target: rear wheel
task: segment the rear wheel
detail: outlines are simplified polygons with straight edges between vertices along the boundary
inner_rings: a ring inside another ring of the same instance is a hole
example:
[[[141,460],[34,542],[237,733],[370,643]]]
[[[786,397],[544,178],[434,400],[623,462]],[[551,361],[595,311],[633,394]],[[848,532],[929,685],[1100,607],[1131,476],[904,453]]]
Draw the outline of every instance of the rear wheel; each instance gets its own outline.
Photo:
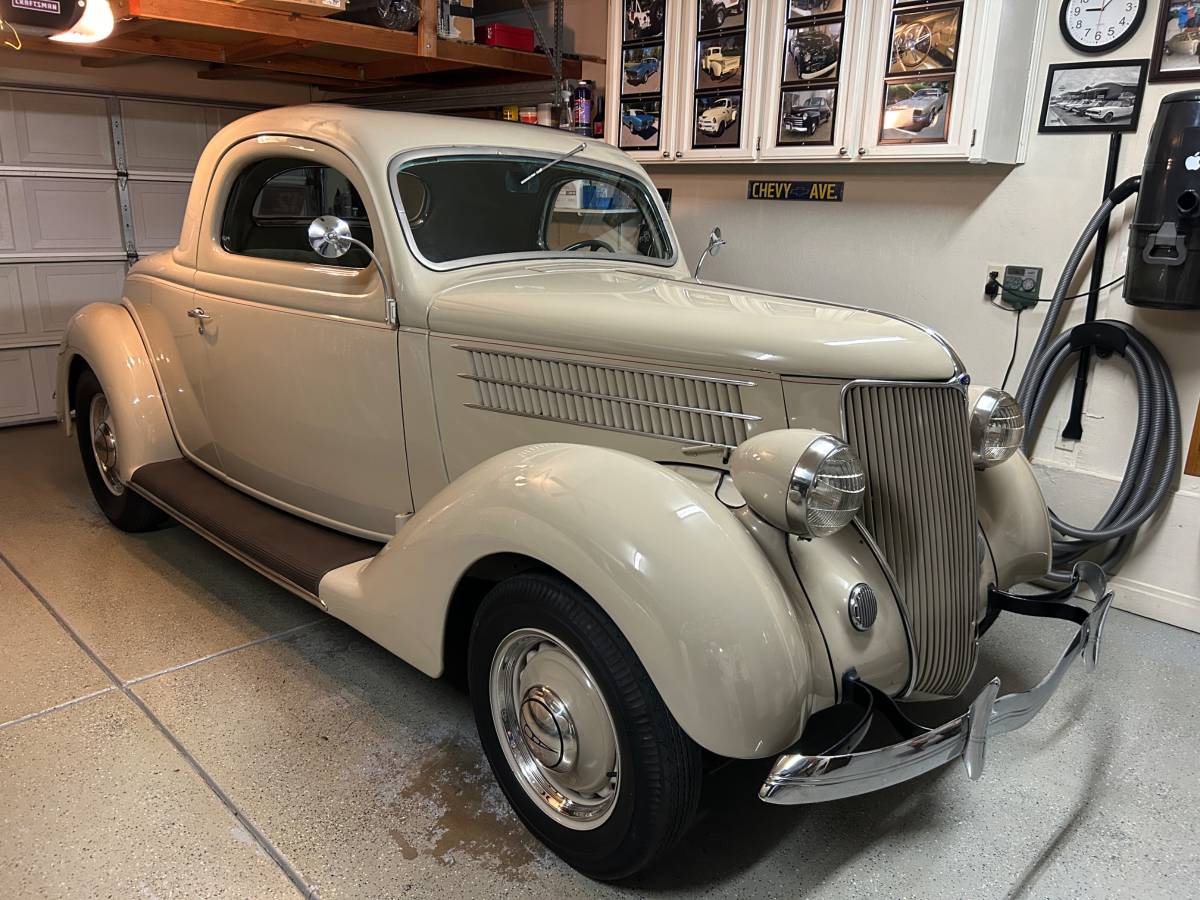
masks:
[[[526,826],[565,861],[590,877],[609,881],[627,877],[649,866],[682,836],[695,814],[701,783],[701,751],[679,728],[624,636],[587,595],[565,580],[551,575],[529,574],[503,581],[486,596],[473,625],[469,651],[470,688],[480,740],[501,788]]]
[[[80,375],[75,389],[76,431],[82,462],[94,498],[110,522],[125,531],[138,532],[153,530],[166,522],[166,516],[155,506],[129,489],[121,480],[118,467],[119,442],[116,425],[108,400],[94,373],[89,368]]]

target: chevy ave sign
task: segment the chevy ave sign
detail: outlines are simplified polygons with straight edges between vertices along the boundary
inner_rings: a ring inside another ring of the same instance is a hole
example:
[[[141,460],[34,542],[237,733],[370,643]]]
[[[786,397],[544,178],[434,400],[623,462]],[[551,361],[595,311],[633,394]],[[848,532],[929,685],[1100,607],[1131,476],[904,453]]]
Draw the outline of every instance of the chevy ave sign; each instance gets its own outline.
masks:
[[[791,181],[773,180],[749,180],[746,198],[754,200],[777,200],[831,202],[842,202],[843,196],[844,182]]]

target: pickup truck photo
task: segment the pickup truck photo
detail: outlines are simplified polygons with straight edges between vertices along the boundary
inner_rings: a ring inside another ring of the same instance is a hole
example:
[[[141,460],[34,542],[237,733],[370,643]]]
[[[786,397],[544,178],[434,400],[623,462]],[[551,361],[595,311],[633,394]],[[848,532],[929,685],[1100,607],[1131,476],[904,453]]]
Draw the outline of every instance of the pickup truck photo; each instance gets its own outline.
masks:
[[[740,74],[742,59],[741,49],[724,48],[718,45],[709,47],[704,50],[700,62],[701,69],[714,81],[723,81]]]
[[[993,765],[1020,790],[1021,773],[993,739],[1034,719],[1077,658],[1093,669],[1111,596],[1098,565],[1080,561],[1068,592],[1087,587],[1095,607],[1007,593],[1048,573],[1052,536],[1045,502],[1021,448],[1023,411],[1005,391],[972,384],[963,361],[936,331],[881,310],[700,281],[689,267],[659,192],[640,164],[613,146],[544,127],[313,103],[246,114],[214,135],[195,168],[178,244],[131,266],[119,301],[88,304],[69,321],[58,354],[56,403],[96,502],[114,528],[137,533],[180,524],[434,679],[447,675],[468,694],[483,754],[515,815],[550,849],[589,877],[614,881],[654,865],[696,818],[705,774],[733,759],[762,761],[760,800],[773,804],[817,804],[888,788],[960,759],[972,780]],[[999,614],[1034,615],[1069,619],[1071,643],[1034,688],[1001,696],[999,677],[972,691],[981,640]],[[965,695],[958,715],[927,711],[935,726],[918,725],[899,707]],[[880,812],[949,787],[945,778],[879,796]],[[582,196],[603,196],[605,209],[581,216]],[[622,121],[642,129],[652,117],[633,109]],[[303,709],[305,682],[290,685]]]

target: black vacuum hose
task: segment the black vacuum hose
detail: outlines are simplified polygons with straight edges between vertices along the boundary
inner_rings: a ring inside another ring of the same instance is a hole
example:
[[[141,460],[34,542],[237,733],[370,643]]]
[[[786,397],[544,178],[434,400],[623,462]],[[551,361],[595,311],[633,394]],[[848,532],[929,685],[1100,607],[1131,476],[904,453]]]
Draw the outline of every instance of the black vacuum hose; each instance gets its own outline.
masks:
[[[1130,324],[1114,320],[1099,320],[1097,327],[1078,334],[1070,330],[1054,338],[1072,282],[1089,245],[1101,228],[1106,227],[1112,210],[1137,192],[1141,179],[1134,176],[1116,187],[1092,217],[1068,259],[1016,395],[1028,421],[1022,450],[1031,456],[1040,421],[1052,399],[1051,390],[1059,371],[1084,348],[1111,350],[1113,335],[1123,338],[1123,354],[1135,374],[1138,399],[1137,421],[1132,449],[1119,487],[1110,506],[1093,529],[1071,525],[1049,510],[1054,535],[1052,568],[1047,580],[1057,583],[1069,582],[1074,561],[1101,548],[1107,548],[1101,563],[1106,572],[1112,572],[1130,550],[1139,528],[1163,505],[1174,482],[1181,456],[1181,428],[1175,387],[1169,369],[1156,347]]]

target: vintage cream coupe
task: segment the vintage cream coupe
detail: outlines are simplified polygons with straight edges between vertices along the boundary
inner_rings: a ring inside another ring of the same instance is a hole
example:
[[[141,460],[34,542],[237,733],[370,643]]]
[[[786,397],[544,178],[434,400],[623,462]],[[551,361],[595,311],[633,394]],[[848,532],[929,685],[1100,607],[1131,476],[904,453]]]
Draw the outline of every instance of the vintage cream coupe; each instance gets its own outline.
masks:
[[[431,677],[460,671],[468,682],[483,748],[503,790],[530,830],[571,864],[596,878],[617,879],[646,867],[683,834],[696,808],[704,767],[721,758],[775,759],[760,792],[767,803],[806,803],[856,795],[901,782],[960,757],[978,778],[986,739],[1031,720],[1078,655],[1093,665],[1109,596],[1098,568],[1082,563],[1076,573],[1099,601],[1092,610],[1067,602],[1071,589],[1029,600],[1004,590],[1046,574],[1051,550],[1046,507],[1019,445],[1023,415],[1006,393],[971,388],[960,359],[933,331],[882,312],[700,282],[686,266],[658,192],[640,167],[612,146],[534,127],[318,105],[253,113],[219,132],[198,163],[178,246],[133,266],[120,304],[93,303],[72,319],[60,351],[58,402],[100,507],[117,527],[136,532],[176,519],[283,586],[353,626]],[[932,730],[912,724],[894,703],[959,696],[973,679],[979,637],[1001,610],[1066,618],[1076,627],[1061,661],[1033,691],[999,697],[995,680],[960,715]],[[869,747],[862,740],[874,720],[896,734]]]

